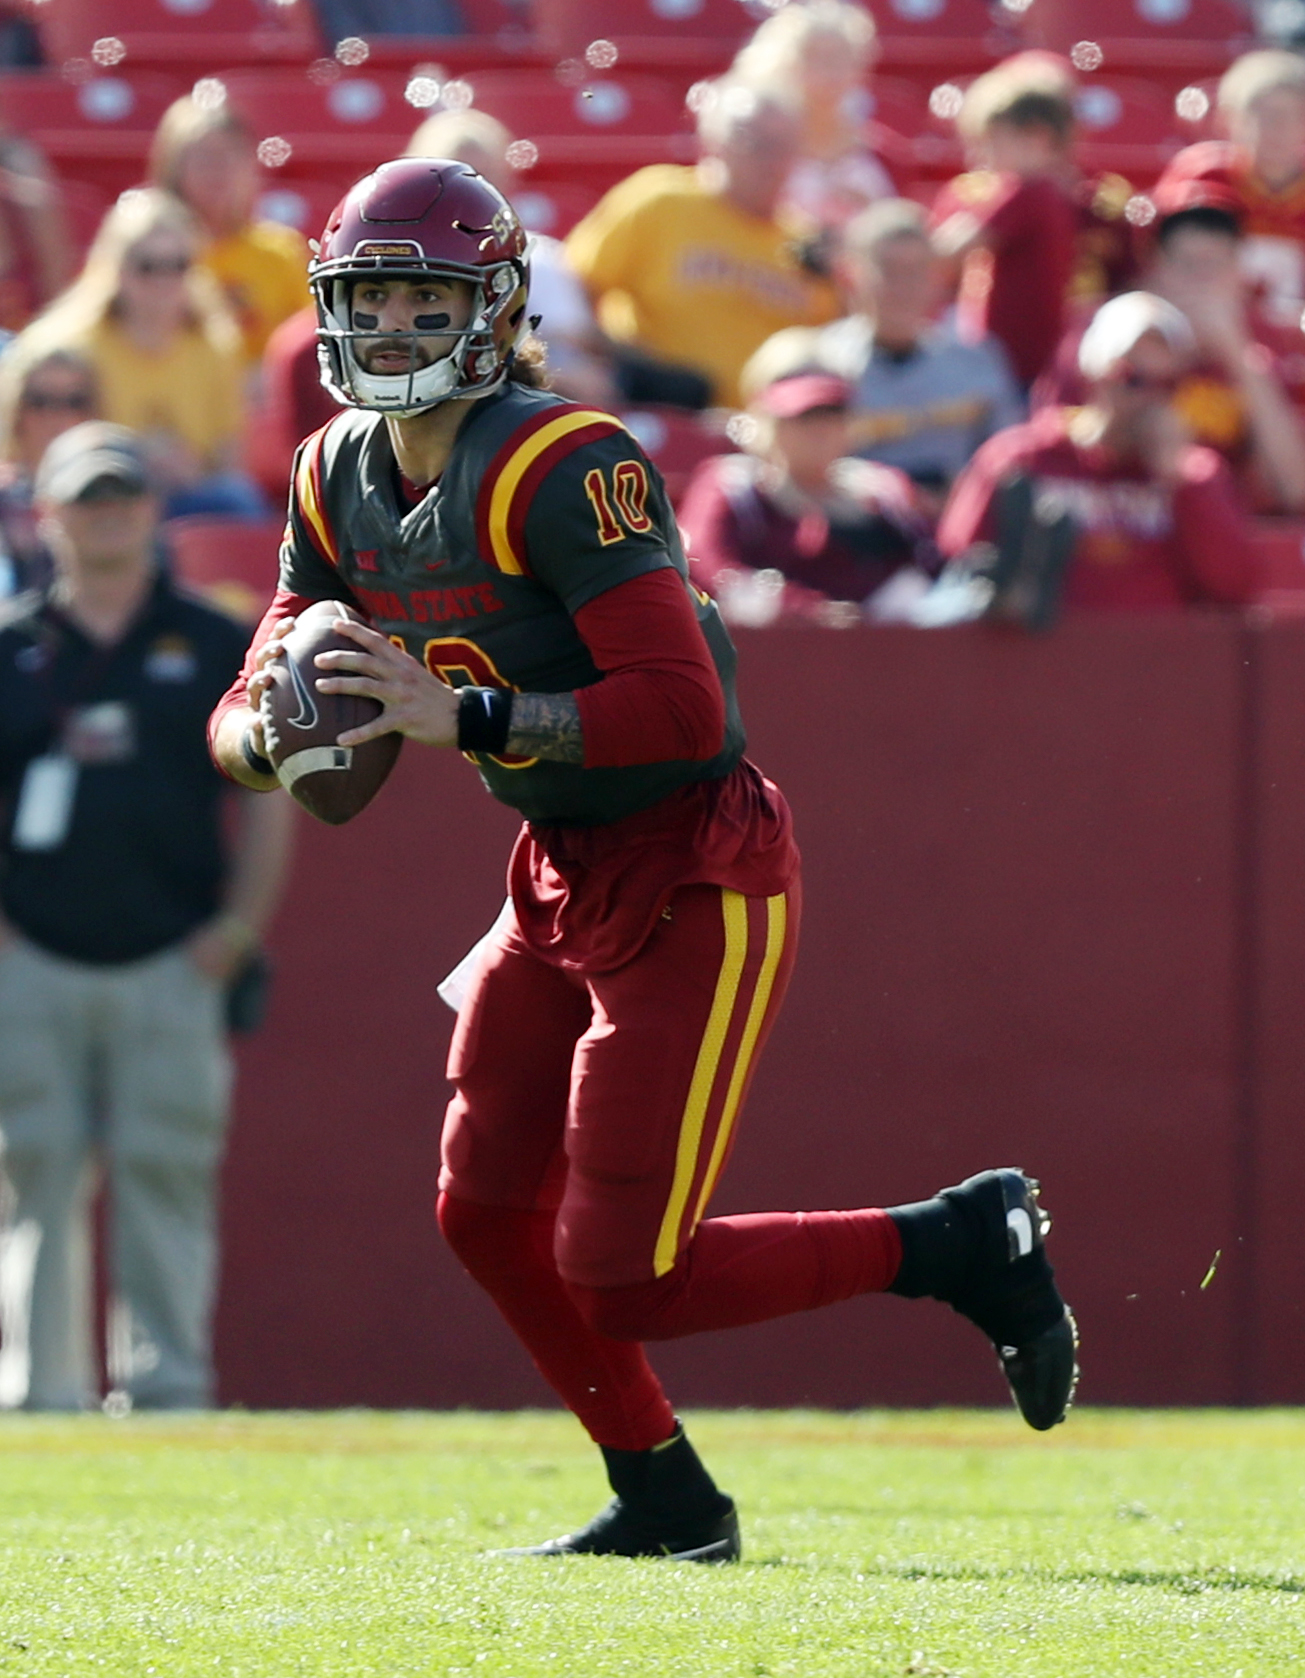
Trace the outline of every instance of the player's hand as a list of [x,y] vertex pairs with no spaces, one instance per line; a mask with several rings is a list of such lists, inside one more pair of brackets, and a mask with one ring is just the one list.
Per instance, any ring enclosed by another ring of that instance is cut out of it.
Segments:
[[277,622],[271,631],[267,640],[255,656],[256,668],[247,685],[247,699],[254,716],[248,725],[254,750],[266,758],[268,754],[262,711],[262,698],[272,685],[271,665],[284,654],[283,642],[295,627],[297,620],[292,616]]
[[316,679],[318,690],[377,698],[385,709],[375,721],[339,735],[339,745],[357,745],[394,731],[427,745],[456,747],[459,700],[456,692],[424,668],[417,660],[371,627],[341,619],[333,626],[340,634],[358,643],[358,651],[337,650],[318,654],[315,661],[320,669],[333,673]]

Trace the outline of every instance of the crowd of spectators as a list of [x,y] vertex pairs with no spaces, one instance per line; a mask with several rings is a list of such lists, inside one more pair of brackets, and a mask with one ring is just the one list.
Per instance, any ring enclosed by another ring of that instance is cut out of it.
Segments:
[[[1144,489],[1150,527],[1165,523],[1166,599],[1248,599],[1258,589],[1250,518],[1305,513],[1305,60],[1286,50],[1256,50],[1235,61],[1218,87],[1224,138],[1185,147],[1154,183],[1089,175],[1077,159],[1077,72],[1053,52],[1021,51],[970,82],[953,119],[968,167],[949,181],[900,180],[871,142],[876,30],[868,12],[847,0],[795,0],[764,20],[723,75],[693,88],[698,161],[645,166],[611,188],[562,240],[534,235],[531,307],[559,394],[605,407],[691,417],[700,467],[675,485],[705,587],[723,588],[736,621],[907,617],[918,580],[956,557],[957,532],[976,542],[983,519],[969,516],[994,470],[1080,480],[1085,471]],[[158,125],[144,181],[112,205],[76,274],[50,171],[20,136],[0,139],[0,325],[14,335],[0,360],[0,587],[11,593],[49,571],[29,487],[43,447],[61,429],[93,414],[140,433],[169,517],[190,513],[257,519],[276,516],[295,446],[336,411],[320,382],[302,236],[254,214],[260,181],[255,134],[233,103],[194,94],[175,100]],[[413,133],[409,154],[462,158],[528,207],[510,131],[482,110],[440,109]],[[1191,521],[1177,512],[1178,460],[1216,486],[1248,556],[1235,584],[1186,550]],[[1150,597],[1096,538],[1083,493],[1073,492],[1077,535],[1066,597],[1124,606]],[[1103,303],[1134,292],[1167,303],[1137,342],[1088,374],[1083,349]],[[1146,548],[1149,538],[1121,526],[1111,543]],[[914,582],[883,587],[905,565]],[[1163,378],[1138,365],[1164,357]]]

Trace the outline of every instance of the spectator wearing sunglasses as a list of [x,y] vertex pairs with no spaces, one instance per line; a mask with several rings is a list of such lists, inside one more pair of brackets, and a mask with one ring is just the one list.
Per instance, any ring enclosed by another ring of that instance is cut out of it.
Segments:
[[948,558],[959,558],[981,542],[995,541],[997,492],[1012,479],[1024,475],[1071,514],[1079,533],[1063,588],[1066,605],[1097,608],[1158,608],[1199,602],[1242,603],[1254,598],[1260,582],[1252,537],[1227,462],[1214,450],[1194,443],[1173,398],[1198,349],[1186,316],[1164,298],[1133,291],[1102,304],[1085,332],[1077,355],[1087,394],[1086,407],[1044,407],[1028,422],[1000,432],[983,445],[957,480],[938,530],[938,545]]
[[27,361],[14,352],[0,360],[0,597],[45,587],[50,579],[52,561],[33,506],[33,483],[41,458],[56,436],[98,413],[98,395],[93,367],[83,356],[69,350],[53,350]]
[[153,478],[164,495],[165,517],[198,514],[259,518],[268,510],[260,491],[239,467],[244,423],[241,338],[212,277],[196,263],[201,236],[190,211],[175,197],[152,187],[125,192],[104,218],[79,277],[17,340],[14,353],[35,354],[54,348],[74,348],[87,356],[96,371],[104,419],[129,427],[144,439]]

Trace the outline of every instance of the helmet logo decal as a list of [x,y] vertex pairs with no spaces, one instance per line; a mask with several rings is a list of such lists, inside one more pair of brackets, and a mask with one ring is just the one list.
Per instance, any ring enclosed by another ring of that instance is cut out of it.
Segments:
[[418,261],[423,260],[422,248],[414,241],[377,241],[369,240],[356,243],[352,255],[357,258],[405,258]]

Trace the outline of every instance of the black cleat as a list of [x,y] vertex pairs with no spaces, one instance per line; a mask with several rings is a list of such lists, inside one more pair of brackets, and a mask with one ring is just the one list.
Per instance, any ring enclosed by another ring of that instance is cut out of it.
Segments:
[[537,1545],[493,1552],[500,1557],[547,1557],[567,1555],[611,1555],[709,1563],[722,1563],[738,1560],[742,1552],[736,1509],[731,1501],[719,1518],[693,1529],[657,1532],[645,1527],[619,1496],[579,1531]]
[[497,1557],[518,1558],[575,1555],[606,1555],[711,1563],[733,1562],[741,1557],[741,1544],[736,1507],[730,1498],[718,1490],[678,1423],[674,1435],[662,1445],[641,1453],[602,1448],[614,1499],[584,1527],[571,1534],[536,1545],[492,1552]]
[[1016,1168],[979,1173],[927,1202],[890,1211],[903,1237],[903,1264],[890,1290],[912,1296],[929,1295],[945,1301],[979,1327],[996,1346],[1001,1367],[1023,1418],[1035,1430],[1044,1431],[1064,1420],[1078,1380],[1076,1325],[1056,1286],[1044,1244],[1051,1217],[1038,1204],[1039,1184]]

